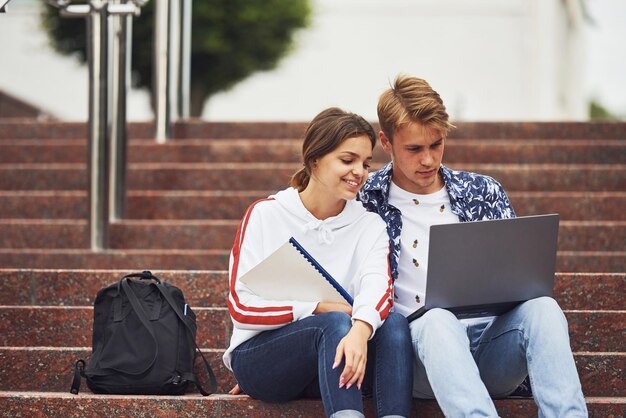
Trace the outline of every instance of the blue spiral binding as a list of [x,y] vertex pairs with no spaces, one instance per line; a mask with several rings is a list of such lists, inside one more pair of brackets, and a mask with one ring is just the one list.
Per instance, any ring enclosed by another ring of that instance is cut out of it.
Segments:
[[352,307],[353,303],[353,299],[350,295],[329,273],[316,261],[314,257],[307,252],[295,238],[291,237],[289,241],[309,262],[313,266],[344,298]]

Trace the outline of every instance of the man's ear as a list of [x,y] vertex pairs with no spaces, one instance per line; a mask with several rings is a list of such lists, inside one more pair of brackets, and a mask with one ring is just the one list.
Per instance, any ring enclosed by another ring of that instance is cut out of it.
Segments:
[[391,141],[388,139],[383,131],[379,131],[379,139],[382,147],[384,151],[390,154],[392,149]]

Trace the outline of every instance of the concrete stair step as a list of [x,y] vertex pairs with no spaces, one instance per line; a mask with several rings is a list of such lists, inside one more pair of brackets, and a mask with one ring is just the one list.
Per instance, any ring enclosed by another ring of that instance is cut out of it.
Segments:
[[[126,269],[134,271],[146,269],[155,270],[224,270],[228,268],[229,250],[180,250],[176,249],[158,250],[128,250],[107,250],[95,253],[87,249],[12,249],[0,248],[0,265],[4,268],[53,269]],[[617,273],[625,271],[626,251],[561,251],[557,254],[556,271],[566,273]]]
[[[89,360],[91,353],[91,345],[85,347],[0,347],[0,364],[12,365],[10,368],[0,368],[0,391],[30,391],[53,392],[68,392],[72,381],[74,365],[78,359]],[[235,380],[231,372],[222,364],[223,349],[203,349],[202,350],[218,380],[218,388],[217,393],[225,393],[234,386]],[[197,357],[194,369],[202,384],[208,381],[202,360]],[[81,392],[90,393],[84,381],[81,387]]]
[[[220,359],[232,326],[224,304],[228,284],[227,269],[228,253],[239,218],[251,202],[284,187],[297,167],[304,123],[209,123],[197,121],[175,124],[173,141],[160,146],[151,139],[155,127],[150,123],[130,124],[127,218],[111,227],[112,249],[99,254],[87,250],[86,142],[87,128],[85,123],[0,122],[0,232],[0,343],[0,408],[3,416],[55,416],[116,415],[152,416],[156,413],[175,416],[324,416],[321,401],[303,401],[273,406],[245,397],[223,395],[235,382]],[[447,142],[446,165],[490,175],[501,181],[519,215],[560,212],[562,220],[554,295],[566,311],[575,357],[592,416],[626,416],[626,340],[623,336],[626,322],[626,238],[626,123],[460,123]],[[87,390],[79,396],[67,394],[74,360],[90,356],[93,296],[102,286],[118,281],[122,274],[149,269],[180,286],[198,315],[198,340],[218,375],[221,394],[204,399],[194,394],[181,397],[117,397],[92,395]],[[531,400],[496,401],[502,416],[536,416],[536,407]],[[442,416],[436,402],[414,402],[414,416]],[[377,146],[375,168],[389,158]]]
[[40,219],[86,219],[88,216],[88,200],[86,191],[69,191],[46,190],[42,191],[0,191],[0,217],[5,218]]
[[[190,249],[211,249],[228,250],[232,247],[239,220],[219,220],[197,221],[191,221],[120,221],[110,225],[110,237],[111,249],[177,249],[181,250]],[[88,223],[83,220],[0,220],[0,228],[4,232],[0,237],[0,248],[89,248]]]
[[[0,306],[0,346],[21,347],[38,346],[59,347],[90,346],[94,311],[91,306],[62,307],[57,306]],[[623,331],[626,324],[626,311],[617,311],[565,310],[569,326],[572,349],[576,351],[605,352],[626,352],[626,342]],[[218,307],[205,308],[201,307],[193,307],[197,316],[198,330],[197,342],[200,347],[221,348],[227,346],[232,329],[231,320],[226,308]]]
[[[91,306],[98,291],[103,287],[117,282],[125,275],[135,271],[123,270],[56,270],[0,269],[0,305],[13,306],[31,305],[36,306]],[[555,277],[554,296],[562,308],[568,310],[626,310],[626,273],[557,273]],[[228,292],[228,271],[153,270],[153,273],[163,281],[167,281],[181,288],[191,306],[206,307],[224,307]]]
[[[193,394],[176,397],[100,395],[89,394],[73,395],[61,392],[0,392],[0,408],[13,417],[28,416],[34,418],[61,418],[85,416],[116,416],[122,410],[130,416],[151,416],[157,409],[162,416],[171,416],[195,418],[199,416],[222,417],[290,417],[311,418],[324,416],[324,410],[320,400],[301,400],[278,404],[272,404],[256,401],[245,395],[212,395],[206,398]],[[586,402],[590,418],[623,417],[626,412],[626,399],[611,397],[587,397]],[[506,399],[494,401],[498,414],[503,418],[537,416],[537,408],[531,399]],[[444,417],[435,401],[414,400],[411,415],[427,418]],[[364,409],[366,417],[374,417],[371,401],[365,400]]]
[[[177,140],[164,144],[159,144],[152,140],[129,140],[127,152],[128,163],[198,163],[221,162],[283,162],[294,163],[298,162],[301,149],[301,141],[296,139],[203,139],[199,140],[189,139]],[[86,139],[64,140],[52,140],[17,140],[0,142],[0,163],[85,163],[87,159]],[[607,148],[620,147],[621,141],[606,141]],[[616,163],[620,161],[606,152],[605,158],[613,158]],[[382,149],[378,155],[383,157]]]
[[[0,363],[12,365],[12,368],[0,368],[0,391],[26,391],[59,392],[69,391],[74,363],[81,358],[87,360],[91,353],[91,347],[66,347],[60,348],[38,347],[23,348],[15,347],[0,347]],[[584,394],[588,396],[626,397],[626,382],[623,378],[623,372],[626,368],[626,353],[601,353],[573,352]],[[233,375],[223,364],[221,358],[223,350],[203,350],[218,380],[218,393],[226,393],[235,383]],[[196,359],[195,370],[201,382],[206,382],[206,371],[203,371],[201,360]]]
[[[453,122],[457,128],[449,133],[449,138],[512,139],[626,139],[626,123],[609,121],[593,121],[591,122]],[[195,120],[175,123],[173,127],[173,137],[177,139],[189,139],[214,138],[225,139],[252,138],[266,139],[279,138],[300,138],[308,122],[210,122]],[[0,140],[29,139],[74,139],[87,137],[87,125],[82,122],[39,121],[38,120],[7,120],[0,122]],[[128,137],[149,139],[154,138],[155,127],[152,122],[135,122],[128,125]],[[378,129],[375,122],[373,128]]]
[[[291,163],[191,163],[187,164],[167,163],[129,164],[128,174],[128,190],[280,190],[287,185],[291,176],[300,165]],[[507,191],[626,191],[626,164],[618,164],[463,164],[453,164],[451,168],[472,171],[492,176],[499,180]],[[85,164],[0,164],[0,190],[85,190],[88,182]]]
[[[98,291],[102,288],[118,281],[125,275],[136,271],[122,270],[56,270],[0,269],[0,305],[13,306],[28,305],[51,306],[91,306]],[[228,272],[223,270],[192,271],[188,270],[155,270],[151,272],[162,280],[178,286],[183,292],[188,303],[194,307],[224,307],[228,292]],[[607,295],[619,295],[620,283],[626,281],[626,276],[614,275],[591,275],[587,281],[594,284],[585,285],[583,275],[576,280],[573,275],[565,275],[563,280],[572,282],[571,288],[583,289],[590,286],[589,292],[602,288]],[[596,309],[621,309],[622,300],[609,297],[597,301],[609,303],[600,303]],[[591,308],[583,299],[583,304],[575,307]],[[570,288],[569,284],[564,284],[564,288]],[[577,292],[569,297],[576,298]]]
[[[110,249],[216,249],[229,250],[232,246],[240,220],[123,220],[110,225]],[[11,219],[0,219],[0,229],[4,232],[0,236],[0,248],[57,248],[89,248],[88,222],[83,220]],[[626,221],[561,221],[559,228],[559,243],[558,247],[560,251],[626,251]]]
[[[211,138],[226,139],[249,138],[267,139],[284,138],[292,139],[300,137],[308,123],[259,122],[206,122],[198,120],[175,123],[172,128],[172,137],[178,139]],[[0,140],[33,139],[57,139],[62,140],[87,138],[88,133],[87,124],[83,122],[38,121],[30,120],[0,121]],[[621,127],[609,125],[598,127],[603,131],[601,135],[596,129],[591,130],[587,127],[582,125],[572,125],[569,129],[576,133],[577,137],[584,138],[591,134],[588,139],[594,139],[594,135],[606,136],[606,138],[620,138]],[[154,139],[155,125],[150,122],[134,122],[128,124],[128,137],[132,139]],[[538,126],[528,132],[542,132],[542,126]],[[549,127],[547,133],[554,131],[554,127]]]
[[[249,205],[256,200],[271,195],[273,191],[181,191],[129,190],[126,199],[126,219],[240,219]],[[512,192],[507,194],[518,216],[551,213],[559,213],[562,221],[569,220],[605,220],[626,221],[626,192]],[[86,219],[88,215],[87,191],[60,191],[0,191],[0,216],[5,218],[40,219]]]
[[585,192],[512,192],[507,194],[518,216],[533,215],[551,213],[559,213],[561,221],[578,220],[626,220],[626,213],[623,209],[622,203],[626,204],[626,192],[600,192],[589,191]]
[[605,252],[589,251],[585,252],[569,251],[560,251],[557,253],[556,268],[556,272],[573,272],[577,273],[606,272],[622,272],[626,270],[626,251]]
[[[31,347],[35,346],[58,347],[72,347],[91,346],[93,318],[93,310],[91,306],[76,307],[16,306],[0,306],[0,317],[4,323],[0,325],[0,346],[11,347]],[[220,307],[192,307],[197,316],[198,331],[196,340],[199,347],[214,348],[223,348],[228,346],[232,329],[231,319],[226,308]]]
[[[626,140],[520,140],[449,139],[446,144],[446,164],[463,162],[480,163],[504,163],[521,164],[531,162],[535,164],[555,163],[564,164],[626,164]],[[152,140],[130,140],[127,151],[129,163],[197,163],[220,162],[273,162],[296,163],[300,161],[301,139],[272,139],[185,139],[172,141],[166,144],[158,144]],[[87,159],[87,141],[83,139],[69,140],[26,140],[0,141],[0,163],[85,163]],[[389,160],[389,156],[378,145],[374,151],[374,161],[381,163]]]
[[[229,251],[225,250],[111,250],[95,253],[87,249],[51,249],[0,249],[0,265],[6,268],[30,268],[79,269],[83,268],[94,269],[128,269],[133,271],[146,269],[159,270],[225,270],[228,265]],[[610,259],[609,264],[614,262]]]
[[[290,417],[311,418],[324,416],[324,410],[320,400],[301,400],[278,404],[272,404],[256,401],[245,395],[212,395],[206,398],[193,394],[176,397],[100,395],[88,394],[73,395],[62,392],[0,392],[0,409],[15,417],[28,416],[34,418],[61,418],[85,416],[117,416],[121,410],[132,416],[152,416],[157,409],[161,416],[171,416],[195,418],[199,416],[220,417]],[[586,402],[590,418],[621,417],[626,413],[626,399],[611,397],[587,397]],[[538,411],[532,399],[506,399],[493,401],[500,417],[505,418],[536,416]],[[411,415],[427,418],[444,417],[436,401],[413,400]],[[364,404],[365,415],[369,418],[375,416],[371,402],[366,400]]]

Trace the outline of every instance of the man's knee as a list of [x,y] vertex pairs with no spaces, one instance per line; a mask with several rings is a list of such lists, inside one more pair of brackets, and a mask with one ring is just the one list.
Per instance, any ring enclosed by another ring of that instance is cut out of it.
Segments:
[[465,334],[465,326],[449,311],[444,309],[436,308],[427,311],[422,317],[414,321],[410,324],[411,336],[413,340],[425,340],[434,338],[446,340],[450,336],[460,333]]
[[556,324],[560,324],[567,327],[567,322],[562,310],[556,301],[550,297],[541,297],[525,301],[521,306],[522,311],[525,315],[526,319],[530,321],[533,327],[542,326],[552,326]]
[[534,309],[538,310],[541,313],[548,312],[561,312],[561,308],[553,297],[544,296],[528,300],[523,304],[526,304]]

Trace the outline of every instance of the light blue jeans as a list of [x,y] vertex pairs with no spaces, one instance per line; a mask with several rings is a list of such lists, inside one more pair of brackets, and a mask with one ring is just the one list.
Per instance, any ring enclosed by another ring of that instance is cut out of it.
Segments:
[[492,398],[507,397],[529,375],[535,401],[539,408],[539,417],[587,417],[587,409],[569,342],[568,326],[564,315],[554,298],[544,297],[527,301],[490,322],[467,326],[445,309],[432,309],[409,325],[415,354],[413,396],[417,398],[436,398],[444,414],[450,417],[498,417]]

